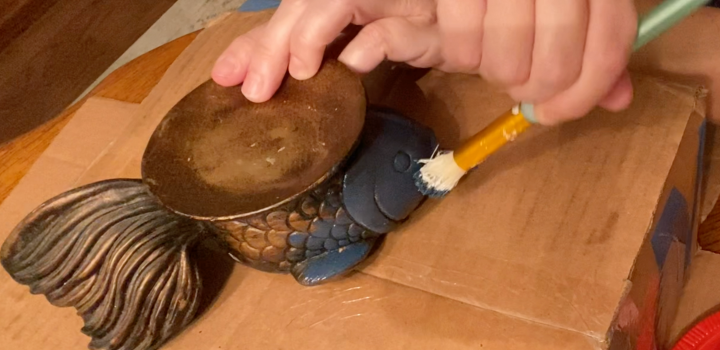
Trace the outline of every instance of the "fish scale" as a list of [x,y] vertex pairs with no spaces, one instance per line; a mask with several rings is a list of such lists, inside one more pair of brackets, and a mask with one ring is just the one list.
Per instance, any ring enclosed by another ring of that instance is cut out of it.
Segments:
[[354,221],[343,207],[341,197],[342,185],[342,176],[336,176],[333,180],[311,192],[293,206],[280,208],[265,215],[261,214],[245,218],[216,222],[214,228],[218,234],[229,247],[230,255],[236,260],[253,267],[260,268],[265,271],[286,272],[295,264],[333,250],[368,239],[373,239],[379,235],[364,228]]

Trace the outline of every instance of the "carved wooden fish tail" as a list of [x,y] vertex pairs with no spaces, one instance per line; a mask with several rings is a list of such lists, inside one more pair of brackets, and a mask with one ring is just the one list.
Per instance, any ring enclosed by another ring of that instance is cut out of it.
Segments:
[[193,259],[193,246],[198,243],[206,231],[202,223],[170,213],[150,194],[146,186],[139,180],[110,180],[84,186],[67,192],[47,201],[32,212],[17,226],[3,245],[0,255],[2,265],[17,282],[29,286],[32,294],[44,294],[51,304],[62,307],[73,306],[84,319],[83,332],[92,338],[89,348],[113,350],[143,350],[156,349],[179,332],[193,320],[199,304],[201,285],[199,271]]

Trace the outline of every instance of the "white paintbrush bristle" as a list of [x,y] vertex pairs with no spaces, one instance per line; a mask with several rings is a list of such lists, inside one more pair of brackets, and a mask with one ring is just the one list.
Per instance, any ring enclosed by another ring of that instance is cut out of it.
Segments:
[[431,159],[425,160],[421,160],[420,163],[424,163],[419,173],[419,177],[428,192],[447,193],[455,187],[459,181],[467,172],[459,167],[455,161],[453,156],[453,152],[445,152]]

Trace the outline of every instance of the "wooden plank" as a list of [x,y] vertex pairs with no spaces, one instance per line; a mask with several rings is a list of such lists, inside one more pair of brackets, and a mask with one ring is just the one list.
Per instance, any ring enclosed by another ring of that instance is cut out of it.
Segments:
[[[0,144],[29,131],[57,115],[71,103],[156,21],[176,0],[158,0],[154,1],[136,0],[117,1],[113,0],[54,0],[58,1],[18,36],[11,41],[0,53],[0,85],[4,87],[0,92],[0,120],[5,121],[0,131]],[[10,5],[14,4],[15,13],[20,13],[32,0],[0,0]],[[9,18],[1,23],[12,23],[15,19]],[[3,7],[3,12],[11,13]]]

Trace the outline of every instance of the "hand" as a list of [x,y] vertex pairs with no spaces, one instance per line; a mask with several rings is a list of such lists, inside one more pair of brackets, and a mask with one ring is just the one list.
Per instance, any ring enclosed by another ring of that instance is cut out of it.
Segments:
[[536,116],[542,124],[553,124],[582,117],[597,105],[612,111],[625,109],[632,101],[632,86],[626,68],[636,34],[637,20],[633,0],[304,0],[284,0],[269,22],[236,39],[218,60],[211,75],[218,84],[228,86],[243,83],[242,91],[250,101],[264,102],[274,94],[287,71],[298,80],[311,78],[318,70],[326,47],[350,24],[362,25],[362,29],[343,51],[338,59],[359,73],[369,72],[385,59],[424,68],[433,67],[444,71],[479,74],[485,79],[502,87],[517,101],[535,103]]

